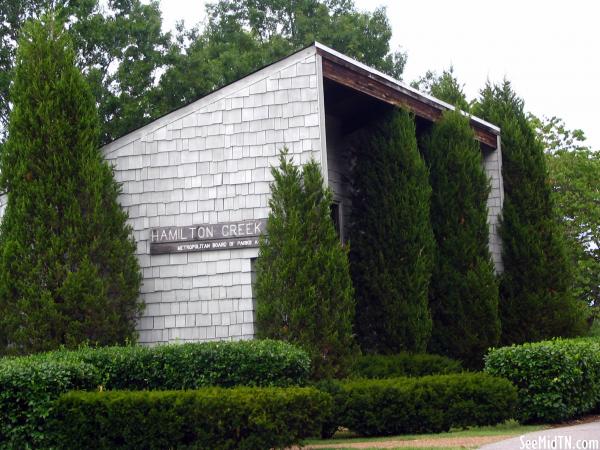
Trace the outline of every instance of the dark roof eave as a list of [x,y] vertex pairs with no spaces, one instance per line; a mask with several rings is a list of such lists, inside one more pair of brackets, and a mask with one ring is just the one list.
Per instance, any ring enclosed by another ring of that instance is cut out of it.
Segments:
[[[454,106],[422,92],[404,83],[365,65],[319,43],[315,42],[316,51],[323,58],[323,76],[331,80],[374,97],[391,104],[405,108],[412,112],[417,116],[435,122],[442,116],[443,111],[456,109]],[[500,134],[500,128],[479,118],[463,112],[469,119],[477,140],[489,147],[495,149],[498,145],[497,139]]]

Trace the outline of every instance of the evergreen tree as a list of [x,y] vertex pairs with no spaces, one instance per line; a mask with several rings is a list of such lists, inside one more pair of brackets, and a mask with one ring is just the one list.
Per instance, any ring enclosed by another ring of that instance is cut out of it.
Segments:
[[379,119],[357,139],[356,164],[353,172],[354,188],[351,222],[351,267],[357,302],[357,331],[363,350],[370,352],[391,353],[402,351],[422,352],[426,348],[431,332],[431,319],[428,307],[427,294],[431,275],[434,245],[429,213],[431,192],[426,166],[418,151],[414,121],[408,113],[400,110],[394,110],[385,117]]
[[119,185],[114,181],[111,167],[103,160],[98,148],[99,124],[94,99],[86,82],[74,65],[75,55],[61,25],[46,15],[40,22],[30,22],[24,27],[18,50],[14,83],[11,92],[13,107],[9,123],[9,136],[0,156],[0,188],[7,192],[7,204],[0,230],[0,353],[25,353],[54,349],[61,345],[73,346],[85,341],[101,344],[119,343],[134,337],[134,320],[141,311],[137,299],[141,281],[131,229],[126,223],[127,216],[118,203]]
[[498,316],[498,288],[489,250],[489,234],[487,220],[487,200],[490,190],[489,181],[482,165],[481,151],[466,117],[456,111],[447,111],[439,122],[434,125],[431,134],[425,143],[424,154],[430,170],[430,182],[432,187],[431,220],[436,242],[436,256],[429,296],[433,325],[432,337],[429,348],[432,352],[446,355],[462,360],[470,367],[481,366],[483,353],[490,347],[497,344],[500,334],[500,322]]
[[418,80],[411,83],[412,86],[454,106],[464,111],[469,111],[470,105],[466,98],[464,91],[464,87],[455,76],[453,67],[450,65],[450,69],[444,70],[440,76],[435,72],[431,71],[427,71],[425,75]]
[[261,239],[260,252],[257,262],[255,288],[257,304],[257,336],[261,338],[272,338],[286,340],[300,345],[311,355],[314,377],[319,378],[344,375],[355,350],[353,342],[352,327],[355,306],[346,249],[341,245],[330,216],[331,192],[324,188],[324,182],[318,164],[312,161],[302,167],[302,171],[295,167],[285,151],[280,158],[280,168],[272,168],[273,182],[266,238]]
[[572,336],[581,332],[584,325],[583,312],[571,292],[573,278],[559,224],[555,220],[542,145],[528,122],[522,100],[515,95],[509,82],[505,81],[502,85],[496,86],[489,85],[483,90],[475,111],[477,115],[499,126],[502,131],[502,168],[505,196],[501,228],[501,235],[503,242],[503,258],[505,270],[501,278],[500,289],[500,310],[502,326],[502,342],[506,344],[540,340],[556,336]]

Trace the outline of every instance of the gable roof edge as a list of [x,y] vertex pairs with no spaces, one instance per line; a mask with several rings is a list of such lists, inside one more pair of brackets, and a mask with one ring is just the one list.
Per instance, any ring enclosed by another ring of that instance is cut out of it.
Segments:
[[166,125],[189,115],[201,108],[216,102],[262,79],[267,78],[272,74],[297,63],[297,62],[316,54],[316,49],[315,45],[311,45],[243,77],[217,89],[179,108],[153,120],[146,124],[125,134],[106,144],[100,148],[101,152],[106,156],[126,145],[139,139],[148,134],[152,133]]
[[[441,100],[426,93],[422,92],[417,89],[378,70],[368,66],[329,47],[316,41],[314,44],[316,49],[329,54],[359,68],[399,86],[417,96],[425,99],[430,102],[437,104],[442,109],[456,110],[455,106]],[[488,128],[496,134],[499,135],[501,131],[499,127],[480,118],[460,110],[460,112],[474,122]]]

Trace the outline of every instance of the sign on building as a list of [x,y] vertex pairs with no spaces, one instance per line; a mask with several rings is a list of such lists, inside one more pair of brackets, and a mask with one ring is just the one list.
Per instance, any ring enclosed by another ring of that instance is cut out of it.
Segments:
[[215,224],[207,224],[178,227],[163,227],[151,229],[150,242],[150,250],[151,254],[191,252],[258,247],[260,234],[264,233],[266,226],[266,219],[259,219],[237,222],[231,222]]

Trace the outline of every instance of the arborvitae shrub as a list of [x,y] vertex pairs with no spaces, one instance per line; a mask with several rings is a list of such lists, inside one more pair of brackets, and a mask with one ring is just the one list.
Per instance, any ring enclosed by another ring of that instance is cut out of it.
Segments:
[[350,242],[351,267],[357,302],[356,327],[362,349],[368,352],[395,353],[402,351],[423,352],[430,337],[431,321],[427,303],[427,293],[431,275],[434,244],[429,215],[431,189],[429,185],[427,168],[417,149],[414,121],[408,113],[400,110],[394,110],[379,118],[356,139],[356,161],[353,173],[354,187],[353,191]]
[[513,92],[509,82],[505,81],[501,86],[488,86],[482,91],[480,102],[476,105],[475,114],[501,127],[502,149],[502,169],[505,195],[500,233],[503,243],[503,256],[504,270],[500,282],[500,314],[502,325],[502,343],[517,343],[540,340],[556,336],[572,336],[581,333],[585,326],[583,310],[572,294],[573,278],[565,248],[564,237],[554,214],[542,145],[537,138],[526,117],[523,101]]
[[379,378],[410,377],[455,373],[462,372],[463,368],[460,362],[441,355],[427,354],[413,354],[404,352],[392,355],[363,355],[357,358],[352,371],[352,376],[356,378]]
[[85,341],[101,344],[119,343],[135,338],[135,320],[141,310],[137,301],[141,278],[130,227],[126,223],[127,216],[116,199],[121,187],[114,181],[112,169],[103,159],[98,148],[99,126],[95,103],[89,88],[74,64],[74,53],[62,26],[47,16],[42,22],[33,22],[24,27],[18,50],[14,82],[11,92],[13,106],[9,126],[9,136],[0,158],[0,188],[7,192],[7,205],[0,229],[0,352],[23,353],[52,349],[62,345],[72,346]]
[[500,324],[498,316],[498,288],[488,245],[487,200],[490,190],[489,181],[482,165],[481,151],[467,119],[459,112],[447,111],[439,122],[434,125],[430,135],[425,141],[424,152],[430,171],[430,182],[432,187],[431,220],[436,242],[436,255],[429,295],[433,326],[430,348],[432,352],[463,360],[470,367],[480,367],[485,350],[497,343],[500,335]]
[[301,170],[293,165],[284,151],[280,158],[280,167],[271,169],[274,180],[271,186],[272,196],[269,204],[271,209],[267,224],[267,236],[261,239],[259,257],[256,264],[256,278],[255,287],[257,306],[256,330],[258,337],[280,339],[297,344],[306,350],[311,357],[314,378],[344,375],[348,369],[355,350],[352,332],[355,305],[346,249],[341,245],[330,216],[331,192],[324,188],[324,182],[318,164],[312,161],[304,165]]
[[317,435],[324,419],[331,409],[331,399],[328,395],[313,388],[301,387],[279,388],[258,388],[239,387],[230,389],[216,388],[206,388],[189,391],[156,391],[71,392],[58,399],[49,420],[52,425],[53,448],[73,450],[78,449],[169,449],[229,449],[252,450],[276,448],[288,448],[300,443],[302,438]]
[[362,435],[373,436],[444,432],[453,428],[475,426],[495,425],[514,417],[515,408],[517,403],[517,390],[511,382],[503,378],[491,376],[483,373],[462,373],[456,374],[406,378],[335,380],[320,384],[319,388],[329,393],[333,398],[332,416],[326,421],[322,434],[327,435],[338,426],[345,427]]

